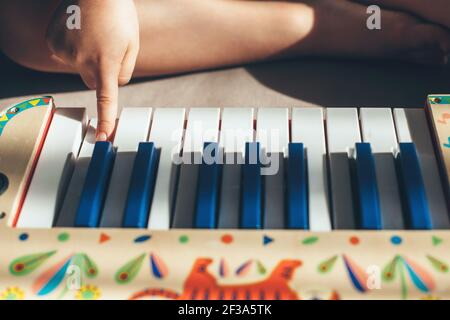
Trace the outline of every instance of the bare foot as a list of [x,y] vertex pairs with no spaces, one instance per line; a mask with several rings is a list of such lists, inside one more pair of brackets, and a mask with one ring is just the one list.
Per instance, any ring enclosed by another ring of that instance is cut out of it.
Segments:
[[383,7],[395,9],[399,9],[403,11],[411,13],[429,21],[435,23],[440,24],[445,27],[450,28],[450,0],[355,0],[368,5],[373,4],[379,5]]
[[368,17],[366,6],[351,1],[321,0],[306,0],[299,1],[313,6],[315,14],[314,26],[311,33],[299,45],[299,50],[308,54],[319,55],[388,58],[401,59],[426,64],[447,64],[450,51],[450,31],[438,25],[426,23],[418,18],[404,12],[382,9],[381,18],[381,30],[369,30],[366,25]]

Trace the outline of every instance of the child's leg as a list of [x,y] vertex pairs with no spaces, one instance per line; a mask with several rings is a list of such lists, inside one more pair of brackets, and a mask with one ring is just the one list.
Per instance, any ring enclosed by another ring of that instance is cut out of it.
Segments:
[[412,13],[429,21],[440,24],[450,29],[450,0],[369,0],[358,0],[361,2],[369,4],[375,4],[389,8],[398,9]]
[[[379,31],[371,31],[366,28],[366,7],[349,1],[324,0],[306,1],[299,3],[260,1],[194,0],[135,0],[139,14],[141,46],[135,72],[136,77],[174,73],[287,57],[307,55],[358,57],[396,58],[428,63],[441,63],[444,59],[444,52],[450,52],[450,35],[440,27],[418,23],[416,19],[406,14],[388,11],[383,12],[383,28]],[[71,72],[70,67],[61,65],[51,59],[44,39],[47,22],[57,0],[42,0],[37,7],[34,0],[17,0],[0,2],[0,39],[2,48],[11,58],[28,67],[53,72]]]
[[367,14],[365,6],[350,1],[322,0],[288,2],[254,1],[163,0],[157,1],[137,0],[141,26],[141,50],[136,69],[136,75],[150,75],[172,73],[286,57],[310,55],[356,57],[385,57],[407,59],[428,63],[444,61],[443,51],[450,52],[450,33],[437,26],[420,24],[415,18],[406,14],[393,11],[383,11],[383,29],[378,31],[368,30],[366,26]]

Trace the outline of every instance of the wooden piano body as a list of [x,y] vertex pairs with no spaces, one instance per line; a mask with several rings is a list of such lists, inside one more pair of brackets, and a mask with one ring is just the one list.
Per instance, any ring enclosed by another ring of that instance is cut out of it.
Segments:
[[[30,100],[4,110],[0,115],[0,172],[8,177],[7,185],[0,194],[0,299],[264,299],[450,299],[450,230],[413,231],[409,230],[367,231],[359,230],[320,232],[293,230],[212,230],[172,229],[168,231],[143,229],[95,228],[61,228],[39,229],[15,227],[31,178],[55,108],[50,96]],[[450,169],[450,96],[432,94],[428,99],[426,110],[440,163],[443,183],[447,189]]]

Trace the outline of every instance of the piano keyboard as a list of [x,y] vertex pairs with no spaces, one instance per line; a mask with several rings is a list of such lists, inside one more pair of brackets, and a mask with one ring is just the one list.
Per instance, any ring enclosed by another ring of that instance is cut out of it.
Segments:
[[[181,108],[124,108],[118,120],[114,138],[109,142],[95,142],[97,119],[88,119],[83,108],[55,108],[52,97],[44,97],[25,101],[0,112],[0,262],[3,267],[0,279],[0,298],[51,299],[303,299],[389,299],[450,298],[448,283],[450,255],[449,211],[450,205],[450,95],[428,96],[426,108],[224,108],[185,109]],[[69,288],[75,273],[81,277],[80,288]]]
[[208,108],[184,110],[180,109],[124,108],[112,142],[94,142],[96,119],[86,121],[85,110],[59,108],[54,114],[22,207],[18,215],[17,227],[40,228],[65,227],[96,228],[147,228],[152,230],[185,229],[294,229],[317,231],[344,230],[403,230],[450,229],[450,222],[445,191],[425,111],[421,109],[383,108],[263,108],[259,109],[243,108],[230,109]]

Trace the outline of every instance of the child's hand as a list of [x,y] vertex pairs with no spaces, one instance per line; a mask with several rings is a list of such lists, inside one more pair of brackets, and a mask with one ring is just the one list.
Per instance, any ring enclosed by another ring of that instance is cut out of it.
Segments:
[[[139,24],[136,9],[133,0],[64,0],[55,12],[47,29],[47,44],[54,54],[54,58],[68,64],[78,72],[88,87],[92,89],[96,89],[98,118],[97,140],[105,140],[109,138],[114,129],[117,112],[118,96],[118,85],[125,85],[130,81],[135,65],[139,49]],[[81,9],[81,28],[72,30],[67,29],[66,22],[69,16],[66,11],[69,5],[78,5]]]

